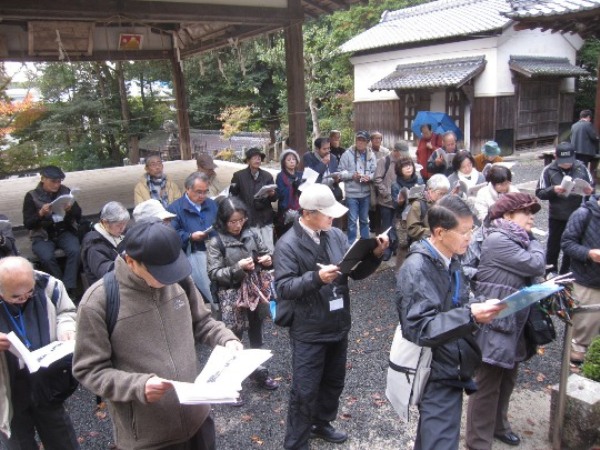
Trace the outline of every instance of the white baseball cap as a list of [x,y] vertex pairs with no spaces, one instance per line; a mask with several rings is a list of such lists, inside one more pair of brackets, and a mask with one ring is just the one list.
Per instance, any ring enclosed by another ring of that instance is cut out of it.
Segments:
[[151,219],[156,218],[162,220],[175,218],[176,215],[166,210],[163,206],[161,202],[155,199],[151,199],[143,202],[139,204],[134,208],[133,213],[134,220],[137,222]]
[[349,209],[336,201],[332,191],[328,186],[318,183],[314,183],[304,188],[300,196],[299,201],[300,207],[305,210],[318,211],[325,215],[335,218],[338,218],[344,215]]

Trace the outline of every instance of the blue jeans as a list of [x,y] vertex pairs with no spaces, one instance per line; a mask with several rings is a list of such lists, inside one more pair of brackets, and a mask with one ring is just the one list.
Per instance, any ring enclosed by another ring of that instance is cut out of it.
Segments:
[[[80,244],[76,235],[68,231],[60,233],[54,240],[46,240],[38,238],[34,239],[32,243],[32,248],[33,252],[39,259],[43,270],[63,282],[67,290],[71,290],[77,288],[80,258]],[[56,248],[62,249],[65,253],[66,259],[64,274],[57,261],[54,253]]]
[[348,237],[348,241],[350,245],[357,239],[357,219],[360,226],[360,237],[365,239],[370,237],[369,230],[369,220],[368,216],[370,204],[370,196],[368,195],[362,198],[346,198],[346,203],[349,210],[348,215],[348,228],[347,233]]

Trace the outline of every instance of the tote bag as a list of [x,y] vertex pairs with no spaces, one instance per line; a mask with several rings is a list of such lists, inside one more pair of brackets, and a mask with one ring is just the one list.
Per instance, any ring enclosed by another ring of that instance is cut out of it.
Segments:
[[402,421],[409,422],[409,406],[419,404],[429,377],[432,354],[430,347],[421,347],[404,338],[399,323],[395,333],[391,348],[387,378],[386,395]]

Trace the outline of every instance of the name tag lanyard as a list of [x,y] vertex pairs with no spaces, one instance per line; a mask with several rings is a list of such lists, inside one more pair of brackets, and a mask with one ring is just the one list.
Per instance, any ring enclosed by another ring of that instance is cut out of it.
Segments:
[[25,345],[29,349],[33,346],[27,337],[25,323],[23,317],[22,312],[19,308],[18,315],[19,323],[13,316],[8,309],[6,303],[2,300],[2,304],[14,328]]

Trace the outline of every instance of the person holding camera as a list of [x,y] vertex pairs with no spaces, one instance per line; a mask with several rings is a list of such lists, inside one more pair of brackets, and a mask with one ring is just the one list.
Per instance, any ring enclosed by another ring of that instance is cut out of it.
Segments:
[[348,241],[350,245],[357,239],[357,220],[359,223],[359,228],[360,238],[366,239],[369,238],[369,217],[371,186],[377,164],[376,158],[372,151],[367,147],[371,137],[367,131],[358,131],[355,137],[355,145],[351,147],[342,155],[339,166],[341,177],[345,184],[346,203],[348,208],[348,232],[347,230]]

